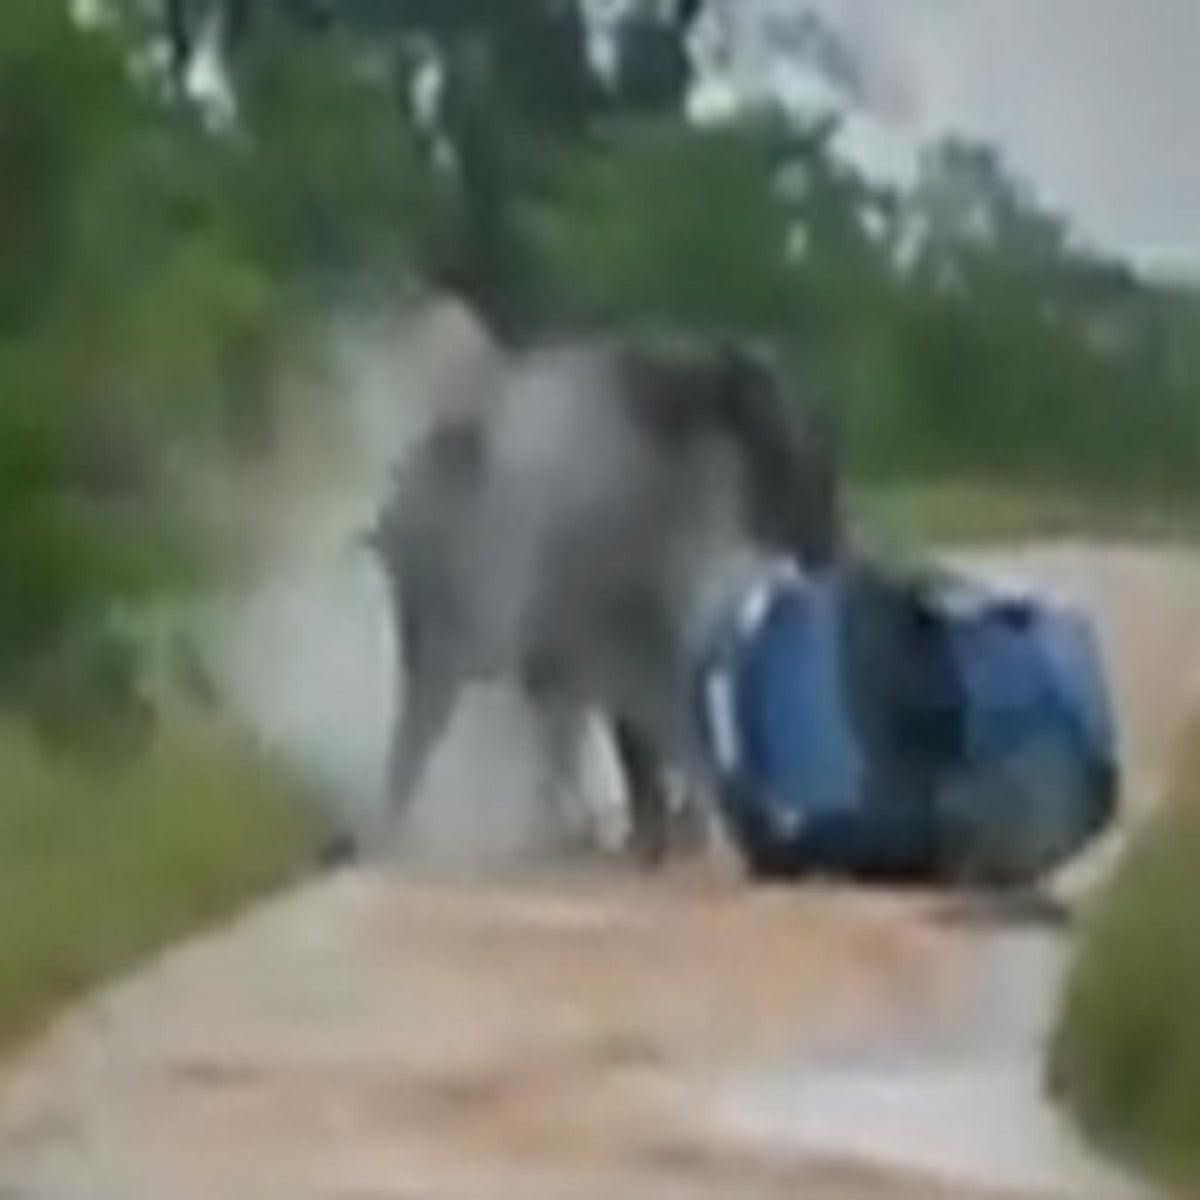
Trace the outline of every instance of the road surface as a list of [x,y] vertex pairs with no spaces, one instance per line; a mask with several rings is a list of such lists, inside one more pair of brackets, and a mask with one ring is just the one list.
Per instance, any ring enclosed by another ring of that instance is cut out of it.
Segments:
[[[646,880],[619,864],[565,864],[441,880],[380,868],[331,874],[179,949],[77,1007],[11,1065],[0,1111],[0,1196],[8,1200],[493,1200],[546,1198],[897,1200],[922,1198],[1054,1200],[1124,1194],[1129,1185],[1085,1155],[1039,1097],[1037,1056],[1062,951],[1047,934],[980,928],[950,919],[945,900],[822,888],[751,890],[721,861],[682,865]],[[1083,599],[1096,612],[1117,695],[1134,813],[1148,804],[1200,673],[1200,564],[1163,551],[1059,545],[972,559],[977,566],[1020,572]]]

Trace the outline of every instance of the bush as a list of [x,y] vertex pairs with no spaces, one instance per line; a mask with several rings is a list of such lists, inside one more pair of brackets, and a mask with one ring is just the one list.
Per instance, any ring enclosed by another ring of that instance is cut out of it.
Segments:
[[283,883],[315,860],[321,825],[290,779],[237,735],[220,725],[178,723],[157,739],[146,754],[103,766],[91,758],[51,756],[28,725],[8,721],[0,728],[0,1046],[26,1034],[59,1004],[202,924],[217,919],[245,901]]
[[1063,538],[1102,538],[1160,544],[1191,543],[1200,535],[1200,524],[1194,506],[1183,501],[1143,501],[1121,494],[1098,496],[1064,486],[1020,486],[979,476],[864,482],[856,477],[847,492],[847,510],[857,538],[886,551],[923,553],[929,548]]
[[771,142],[767,132],[754,127],[696,131],[670,123],[633,123],[610,129],[607,151],[570,162],[554,205],[543,206],[531,222],[546,298],[545,313],[605,326],[669,325],[696,331],[763,332],[789,322],[794,279],[783,252],[788,232],[787,210],[772,192]]
[[1187,737],[1165,804],[1130,851],[1086,932],[1068,984],[1062,1016],[1052,1048],[1051,1071],[1054,1083],[1090,1133],[1126,1155],[1171,1176],[1200,1181],[1200,881],[1195,870],[1200,857],[1200,723],[1195,724]]

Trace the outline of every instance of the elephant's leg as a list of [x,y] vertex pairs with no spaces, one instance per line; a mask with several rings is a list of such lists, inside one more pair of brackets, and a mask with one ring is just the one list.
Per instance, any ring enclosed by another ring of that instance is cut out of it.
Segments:
[[613,731],[619,757],[626,776],[630,809],[630,848],[635,858],[644,866],[655,867],[661,864],[668,850],[670,819],[669,798],[659,759],[650,741],[626,719],[618,717],[613,721]]
[[394,591],[394,610],[396,678],[394,682],[395,706],[389,744],[386,779],[385,820],[388,837],[395,836],[402,827],[434,753],[449,724],[463,682],[436,619],[415,604],[405,608]]
[[393,723],[387,772],[386,823],[390,835],[396,835],[401,829],[424,777],[433,754],[447,729],[458,696],[459,682],[451,672],[427,668],[409,671],[403,702]]
[[674,781],[676,798],[670,809],[669,839],[673,848],[692,853],[703,851],[709,847],[711,834],[710,823],[711,803],[702,783],[686,773]]
[[589,822],[582,787],[582,755],[586,730],[586,711],[573,695],[549,672],[528,668],[522,682],[534,715],[538,755],[538,798],[543,826],[555,845],[574,848],[582,844],[589,835]]

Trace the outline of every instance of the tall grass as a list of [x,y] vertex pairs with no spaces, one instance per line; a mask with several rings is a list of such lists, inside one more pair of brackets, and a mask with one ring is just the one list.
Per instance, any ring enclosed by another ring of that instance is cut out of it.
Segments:
[[987,542],[1017,542],[1034,538],[1100,537],[1158,543],[1193,543],[1200,538],[1200,521],[1194,501],[1186,496],[1153,500],[1123,496],[1118,492],[1104,496],[1061,488],[1023,486],[964,477],[915,482],[895,481],[883,483],[852,479],[848,491],[848,513],[858,533],[870,542],[902,549]]
[[0,1048],[31,1032],[58,1005],[179,936],[292,877],[313,860],[320,835],[319,822],[290,779],[231,730],[215,724],[181,724],[161,734],[146,753],[119,764],[50,755],[26,725],[12,719],[0,723]]
[[1068,986],[1050,1061],[1053,1080],[1088,1132],[1128,1156],[1193,1187],[1200,1179],[1200,720],[1186,738],[1166,801],[1128,856],[1086,930]]

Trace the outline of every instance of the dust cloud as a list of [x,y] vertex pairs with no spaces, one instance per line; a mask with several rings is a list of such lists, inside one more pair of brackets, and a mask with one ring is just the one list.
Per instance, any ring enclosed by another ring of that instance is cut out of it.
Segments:
[[[383,575],[361,539],[387,489],[392,465],[438,415],[468,401],[480,379],[497,366],[496,351],[463,308],[444,302],[409,313],[353,313],[334,323],[329,332],[332,372],[344,434],[271,499],[252,579],[214,602],[211,620],[211,660],[221,693],[264,742],[301,770],[335,806],[335,816],[355,834],[369,833],[382,816],[384,769],[390,715],[404,688],[394,680],[395,652]],[[449,735],[436,755],[406,830],[405,856],[443,868],[507,861],[539,848],[546,828],[536,798],[535,728],[523,700],[510,688],[490,684],[469,690]],[[600,727],[589,730],[582,787],[611,837],[616,837],[621,784],[609,744]]]

